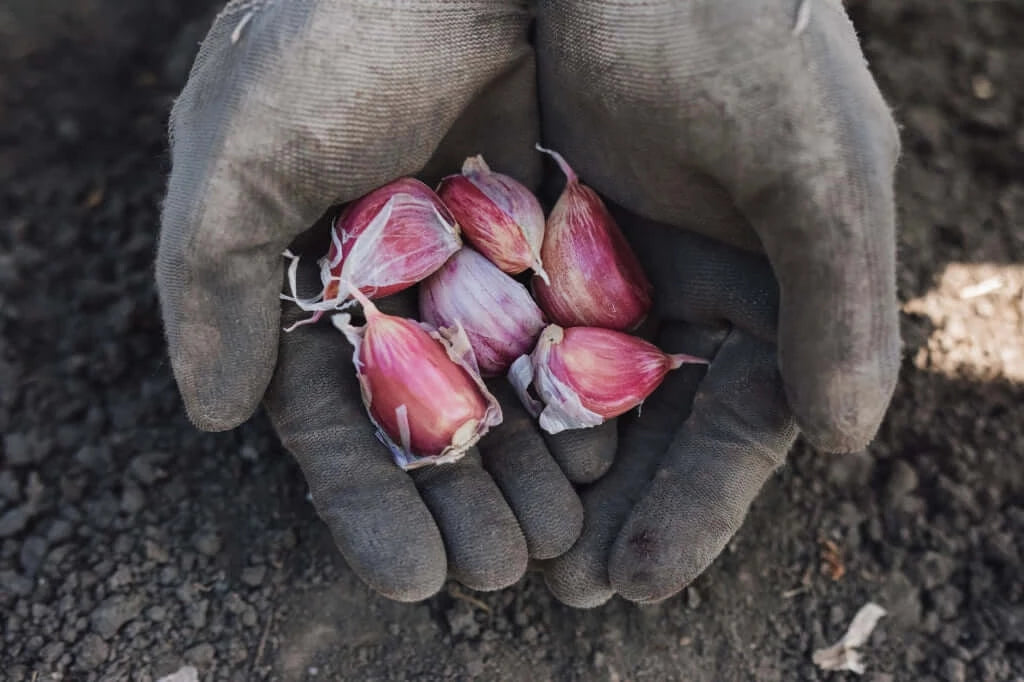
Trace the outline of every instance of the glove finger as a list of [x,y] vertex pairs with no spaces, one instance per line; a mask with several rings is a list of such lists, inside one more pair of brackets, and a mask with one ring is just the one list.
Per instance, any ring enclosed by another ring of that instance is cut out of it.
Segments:
[[[609,564],[609,577],[614,590],[626,599],[643,602],[659,601],[675,594],[707,568],[742,523],[749,505],[769,475],[781,465],[798,432],[788,407],[776,365],[774,347],[734,330],[719,349],[695,398],[692,411],[671,441],[662,464],[615,540]],[[629,458],[629,451],[619,456]]]
[[410,472],[423,499],[437,521],[446,548],[450,576],[471,589],[483,591],[502,589],[516,583],[525,573],[528,561],[528,551],[526,541],[514,515],[495,482],[482,467],[479,453],[475,447],[458,461],[451,464],[424,467]]
[[678,225],[767,253],[779,283],[779,361],[787,395],[802,430],[815,445],[831,452],[863,448],[875,434],[893,393],[899,364],[900,347],[895,279],[894,170],[900,144],[892,116],[869,72],[854,30],[840,3],[763,0],[710,3],[646,2],[641,9],[620,0],[590,3],[562,0],[544,4],[538,19],[538,67],[547,145],[559,147],[587,183],[630,210],[667,224]]
[[[681,419],[685,418],[705,369],[696,365],[686,365],[668,374],[659,388],[644,402],[640,416],[624,416],[619,420],[621,433],[618,454],[609,472],[581,494],[584,507],[584,524],[580,537],[571,549],[563,555],[543,564],[546,583],[556,598],[568,605],[579,608],[595,607],[610,599],[614,592],[608,575],[608,561],[615,538],[641,493],[657,469]],[[657,339],[659,346],[670,351],[686,352],[712,358],[725,336],[725,331],[712,331],[678,323],[664,325]]]
[[[352,349],[343,336],[327,324],[303,326],[282,335],[278,364],[265,398],[266,410],[285,447],[294,455],[305,475],[315,507],[330,530],[341,553],[357,575],[378,592],[399,601],[422,601],[439,591],[446,577],[447,567],[441,533],[410,477],[394,463],[390,454],[377,437],[362,402],[352,360]],[[297,309],[286,309],[283,316],[286,325],[305,315]]]
[[617,420],[610,420],[596,427],[586,429],[566,431],[555,434],[541,433],[549,451],[570,481],[577,484],[592,483],[605,474],[613,462],[618,443]]
[[481,4],[471,0],[443,4],[413,1],[386,6],[370,0],[339,3],[302,0],[257,3],[233,0],[219,16],[203,42],[190,77],[172,111],[170,121],[172,169],[163,211],[156,273],[171,362],[189,417],[204,430],[229,430],[249,417],[263,394],[275,366],[280,319],[281,252],[296,234],[312,225],[330,205],[346,202],[396,177],[420,173],[448,137],[463,145],[473,138],[449,134],[454,123],[466,124],[473,100],[493,82],[513,80],[518,87],[504,102],[511,139],[520,144],[523,130],[535,130],[536,109],[532,86],[532,54],[526,42],[529,10],[515,2]]
[[552,457],[534,423],[506,381],[492,381],[488,386],[502,405],[504,420],[481,440],[479,446],[483,467],[494,479],[512,510],[525,538],[530,558],[545,559],[560,555],[573,545],[579,534],[583,520],[582,503],[566,476]]

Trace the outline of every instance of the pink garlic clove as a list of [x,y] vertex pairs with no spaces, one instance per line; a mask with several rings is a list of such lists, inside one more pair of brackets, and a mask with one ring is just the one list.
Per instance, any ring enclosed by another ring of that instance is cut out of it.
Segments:
[[561,155],[538,145],[538,149],[553,156],[567,178],[567,184],[548,218],[541,255],[549,277],[549,282],[534,277],[534,293],[541,307],[551,320],[562,326],[592,326],[625,331],[635,330],[644,320],[652,307],[652,287],[632,249],[605,205],[596,192],[582,183]]
[[348,290],[353,286],[369,298],[383,298],[412,286],[437,270],[462,244],[457,223],[442,201],[427,185],[413,178],[401,178],[372,191],[347,205],[331,226],[332,242],[327,255],[319,260],[323,288],[320,294],[310,299],[299,299],[296,281],[299,258],[286,251],[284,255],[292,260],[289,270],[290,294],[282,297],[315,314],[289,328],[317,321],[325,311],[345,309],[355,302]]
[[466,246],[447,261],[441,268],[422,283],[419,290],[420,319],[436,328],[448,328],[462,324],[483,376],[488,377],[504,375],[515,358],[530,351],[545,324],[542,312],[533,300],[527,288],[502,271],[480,253]]
[[362,327],[351,326],[349,314],[333,315],[332,320],[354,346],[354,361],[364,404],[381,440],[387,445],[398,465],[406,470],[423,466],[457,461],[493,427],[501,423],[503,415],[499,404],[483,383],[467,338],[461,327],[438,331],[411,320],[383,313],[355,287],[350,293],[363,307],[367,323]]
[[543,209],[534,194],[525,186],[509,176],[491,170],[480,154],[465,160],[460,174],[444,177],[438,187],[438,194],[448,207],[460,226],[466,240],[503,271],[514,276],[532,268],[541,279],[547,280],[540,253],[544,237],[545,223]]
[[553,434],[570,429],[593,427],[639,406],[661,383],[668,372],[686,364],[707,364],[707,360],[684,354],[668,354],[645,340],[618,331],[594,327],[565,328],[551,323],[543,330],[532,354],[519,357],[510,367],[509,379],[527,410],[537,419],[544,430]]

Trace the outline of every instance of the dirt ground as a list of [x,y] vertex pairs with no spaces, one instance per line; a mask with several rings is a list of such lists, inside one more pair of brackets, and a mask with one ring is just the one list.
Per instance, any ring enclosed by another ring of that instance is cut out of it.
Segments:
[[155,680],[190,663],[204,680],[439,679],[566,680],[833,680],[854,676],[817,671],[811,652],[838,639],[859,607],[871,600],[888,609],[864,650],[868,681],[1024,681],[1024,89],[1024,5],[1014,0],[862,0],[849,3],[873,69],[905,132],[899,179],[901,284],[906,354],[901,384],[879,440],[865,453],[833,458],[799,444],[788,465],[768,485],[725,554],[685,592],[657,607],[639,608],[617,599],[592,611],[575,611],[555,602],[535,574],[506,591],[479,595],[454,585],[426,604],[400,605],[371,594],[342,563],[308,502],[302,477],[261,416],[231,434],[198,434],[184,417],[165,357],[151,271],[159,203],[167,170],[165,118],[210,18],[202,2],[10,1],[0,7],[0,559],[0,678],[11,680]]

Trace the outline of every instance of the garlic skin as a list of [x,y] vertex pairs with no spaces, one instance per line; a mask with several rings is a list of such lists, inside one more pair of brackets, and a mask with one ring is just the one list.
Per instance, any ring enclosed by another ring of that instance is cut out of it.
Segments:
[[405,470],[457,461],[493,427],[503,422],[503,415],[499,404],[483,383],[467,338],[461,327],[445,330],[436,330],[411,320],[383,313],[354,286],[350,293],[363,307],[367,323],[361,327],[351,326],[349,314],[336,314],[331,318],[334,325],[344,333],[354,348],[354,360],[364,405],[381,441],[389,448],[397,465]]
[[[639,406],[661,383],[668,372],[686,364],[707,364],[706,360],[691,355],[666,353],[647,341],[618,331],[594,327],[562,327],[553,323],[544,329],[533,352],[516,359],[507,375],[522,403],[545,431],[554,435],[564,430],[593,427]],[[537,397],[530,394],[531,385]]]
[[299,258],[287,250],[284,255],[291,260],[288,273],[291,294],[282,297],[315,314],[287,329],[318,321],[325,311],[345,309],[355,302],[348,290],[353,286],[370,298],[382,298],[411,287],[435,271],[463,245],[458,224],[435,192],[418,180],[406,177],[395,180],[372,191],[347,205],[331,226],[331,245],[326,256],[319,260],[323,289],[316,297],[299,299],[296,280]]
[[515,359],[531,350],[545,323],[542,312],[532,298],[527,288],[515,280],[474,249],[463,247],[438,270],[424,281],[419,288],[419,302],[420,318],[434,328],[451,328],[460,324],[465,331],[482,375],[488,377],[504,375]]
[[531,268],[543,281],[549,278],[540,259],[545,229],[544,211],[535,195],[521,183],[507,175],[492,171],[480,154],[465,159],[460,174],[446,176],[438,185],[437,193],[459,224],[465,239],[504,272],[515,276]]
[[560,154],[537,145],[537,149],[552,156],[566,176],[567,184],[547,220],[545,236],[541,253],[550,281],[534,278],[533,285],[534,293],[541,307],[552,321],[566,327],[591,326],[624,331],[634,330],[644,321],[652,306],[652,287],[638,260],[606,206],[594,190],[580,182],[576,174]]

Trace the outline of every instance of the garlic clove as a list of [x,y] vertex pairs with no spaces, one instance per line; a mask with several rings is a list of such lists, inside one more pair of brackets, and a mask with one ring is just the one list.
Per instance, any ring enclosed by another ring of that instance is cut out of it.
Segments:
[[361,327],[352,326],[349,314],[335,314],[332,321],[354,347],[354,361],[364,404],[382,442],[389,448],[396,463],[405,470],[431,465],[457,461],[493,427],[501,423],[503,418],[500,406],[481,378],[469,341],[461,326],[439,331],[411,320],[382,313],[356,287],[349,292],[363,307],[367,322]]
[[465,331],[483,377],[503,376],[516,358],[530,351],[545,324],[543,313],[532,298],[527,288],[515,280],[474,249],[465,246],[422,283],[419,289],[420,318],[434,328],[449,328],[460,324]]
[[706,360],[691,355],[666,353],[647,341],[618,331],[594,327],[565,328],[551,323],[542,332],[532,353],[516,359],[507,375],[524,406],[539,422],[543,429],[552,434],[569,429],[593,427],[638,407],[660,385],[667,373],[685,364],[707,364]]
[[545,221],[543,210],[535,195],[525,186],[510,176],[492,171],[480,154],[465,160],[460,174],[450,175],[440,182],[437,192],[459,224],[466,240],[503,271],[514,276],[532,268],[542,280],[547,280],[540,253],[544,239]]
[[282,297],[315,314],[289,328],[318,321],[325,311],[345,309],[355,302],[348,290],[353,286],[370,298],[383,298],[410,287],[436,271],[462,244],[457,222],[437,195],[427,185],[413,178],[399,178],[349,203],[332,224],[330,250],[320,261],[322,292],[313,298],[300,299],[297,292],[298,257],[286,251],[284,255],[291,260],[288,273],[291,294]]
[[653,288],[634,253],[608,209],[594,190],[580,182],[576,174],[561,155],[538,145],[537,149],[552,156],[566,176],[567,184],[547,220],[541,254],[549,279],[533,278],[534,293],[541,307],[552,321],[566,327],[591,326],[626,331],[634,330],[643,322],[651,309]]

